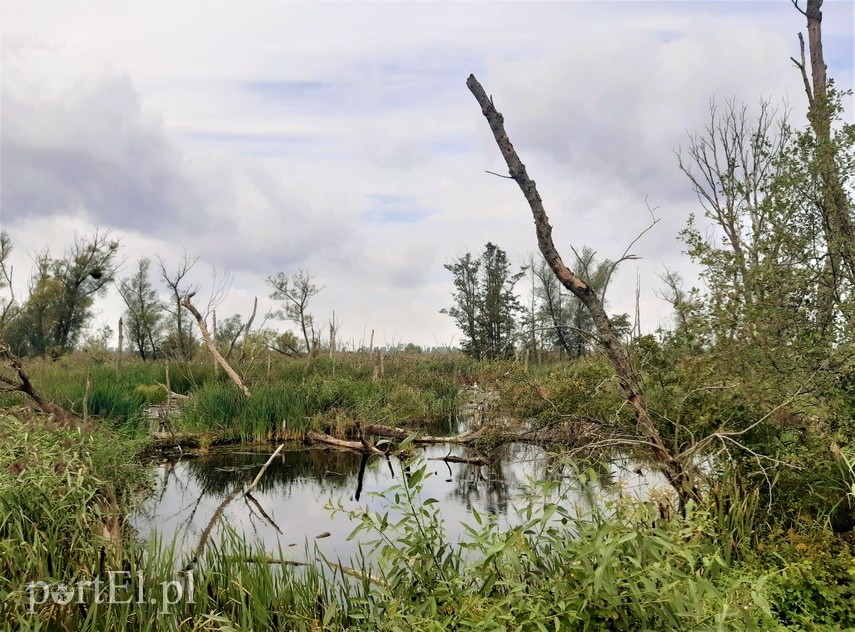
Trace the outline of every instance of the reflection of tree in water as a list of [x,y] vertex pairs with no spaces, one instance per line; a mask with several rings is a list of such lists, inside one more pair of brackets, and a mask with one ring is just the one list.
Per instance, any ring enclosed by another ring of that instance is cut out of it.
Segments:
[[[541,463],[544,455],[543,450],[535,446],[516,444],[505,444],[493,450],[486,466],[479,466],[471,464],[462,464],[457,470],[455,478],[455,486],[451,494],[457,500],[470,512],[475,508],[480,507],[491,515],[504,516],[508,513],[510,501],[524,485],[528,476],[538,477],[537,470],[543,470]],[[525,470],[532,469],[531,475]],[[525,467],[528,463],[535,467]]]
[[[256,488],[257,493],[272,492],[288,497],[296,486],[303,485],[307,479],[312,480],[319,488],[319,494],[355,484],[354,479],[360,466],[361,455],[339,451],[307,448],[296,444],[292,450],[285,449],[271,464]],[[187,462],[187,471],[206,495],[224,496],[240,485],[249,484],[269,457],[269,453],[231,450],[218,450],[207,455]]]
[[[552,482],[558,485],[552,493],[559,497],[569,494],[584,505],[588,504],[586,495],[597,496],[597,490],[610,487],[614,482],[614,473],[604,459],[593,459],[580,461],[558,450],[548,451],[539,446],[518,443],[499,446],[491,453],[488,465],[482,467],[471,464],[464,464],[459,466],[454,477],[455,486],[450,495],[470,512],[480,507],[495,516],[507,516],[513,501],[527,490],[538,496],[539,492],[530,488],[536,482]],[[586,493],[580,493],[578,473],[589,469],[593,470],[598,479],[593,489],[588,482]]]

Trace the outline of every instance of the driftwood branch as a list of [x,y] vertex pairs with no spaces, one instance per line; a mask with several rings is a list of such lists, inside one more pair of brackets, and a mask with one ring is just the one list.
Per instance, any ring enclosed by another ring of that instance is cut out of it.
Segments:
[[628,403],[634,412],[638,426],[651,446],[653,457],[668,480],[678,493],[682,502],[691,499],[699,499],[699,494],[695,487],[695,478],[692,465],[683,463],[664,443],[651,417],[638,377],[627,356],[618,336],[611,325],[601,300],[587,283],[566,266],[556,248],[552,238],[552,228],[534,181],[530,179],[504,128],[504,119],[473,74],[467,80],[467,86],[480,106],[481,110],[489,125],[499,149],[507,164],[510,176],[516,181],[528,203],[533,217],[539,250],[559,281],[582,302],[591,316],[596,328],[600,344],[614,369]]
[[257,486],[266,471],[275,458],[282,450],[285,444],[281,444],[268,459],[262,467],[255,478],[251,483],[244,491],[244,495],[249,495],[252,490]]
[[218,350],[209,332],[204,319],[196,307],[192,305],[191,300],[196,292],[190,292],[181,300],[181,305],[190,311],[197,321],[201,333],[209,349],[216,361],[225,371],[236,385],[239,387],[246,397],[252,396],[249,389],[245,386],[239,376],[223,357]]

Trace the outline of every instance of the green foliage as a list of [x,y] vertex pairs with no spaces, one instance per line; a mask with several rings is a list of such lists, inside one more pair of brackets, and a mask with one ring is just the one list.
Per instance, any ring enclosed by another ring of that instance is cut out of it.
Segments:
[[767,573],[764,588],[765,597],[770,604],[775,623],[789,630],[806,631],[836,629],[851,629],[855,623],[855,552],[850,544],[816,525],[803,523],[792,529],[774,528],[751,549],[746,551],[740,570],[745,573]]
[[[579,299],[563,287],[548,264],[540,257],[532,257],[529,264],[533,289],[532,306],[526,306],[527,311],[524,327],[531,329],[528,344],[531,351],[536,351],[541,345],[545,348],[562,350],[569,358],[577,358],[594,350],[595,328],[591,315]],[[618,264],[608,259],[596,261],[596,250],[584,245],[580,252],[575,250],[571,269],[587,283],[605,305],[609,283]],[[620,337],[627,335],[631,328],[628,314],[610,316],[611,323]]]
[[506,252],[499,247],[488,242],[479,258],[475,259],[471,253],[467,253],[444,267],[453,275],[455,306],[440,311],[454,318],[463,335],[461,347],[468,355],[478,359],[493,359],[511,356],[514,349],[514,336],[521,306],[513,288],[524,272],[512,273]]
[[23,410],[16,413],[5,412],[0,419],[0,558],[5,569],[0,575],[0,595],[5,596],[21,587],[17,584],[47,577],[68,579],[85,576],[87,568],[94,570],[99,548],[111,546],[103,537],[104,525],[116,520],[126,508],[129,498],[144,482],[144,470],[133,460],[134,444],[118,439],[105,429],[92,430],[56,426],[46,417],[35,417]]
[[36,271],[30,282],[30,294],[4,334],[15,355],[49,355],[58,356],[74,348],[81,333],[91,319],[94,297],[104,293],[115,276],[119,242],[110,239],[110,234],[96,231],[90,236],[76,236],[63,258],[53,259],[46,250],[36,257]]
[[[380,585],[366,615],[377,629],[459,629],[661,630],[695,628],[727,630],[749,628],[767,605],[758,591],[763,582],[717,582],[725,566],[718,544],[706,536],[707,520],[701,512],[690,522],[673,522],[661,519],[651,507],[621,502],[602,508],[594,502],[589,513],[580,518],[553,485],[543,485],[522,509],[523,524],[502,532],[493,519],[474,513],[475,524],[467,527],[468,539],[461,547],[447,541],[435,499],[418,500],[422,481],[429,475],[422,464],[411,462],[405,469],[405,481],[381,494],[389,506],[378,512],[364,511],[349,514],[360,521],[353,534],[364,532],[378,536],[369,546],[377,556]],[[580,484],[585,488],[588,475],[581,475]]]
[[298,325],[302,334],[302,349],[297,346],[291,346],[285,338],[279,339],[280,349],[284,352],[291,351],[298,355],[311,352],[318,343],[318,334],[314,327],[314,319],[308,310],[310,300],[324,288],[314,283],[314,277],[305,270],[301,269],[290,277],[282,271],[265,279],[272,291],[269,297],[282,303],[282,309],[274,314],[279,319],[291,321]]
[[[28,613],[26,581],[75,582],[127,568],[146,594],[160,596],[164,582],[179,581],[187,590],[187,577],[176,572],[179,567],[176,544],[154,540],[142,547],[127,530],[118,542],[97,536],[107,515],[98,501],[113,498],[122,512],[145,478],[127,455],[134,452],[133,444],[100,428],[97,432],[53,426],[47,418],[26,421],[7,415],[0,424],[0,546],[4,573],[0,574],[0,616],[18,629],[139,630],[185,629],[405,630],[660,630],[841,629],[854,624],[851,603],[855,594],[855,557],[849,544],[814,523],[795,529],[758,532],[756,495],[739,490],[731,476],[725,477],[708,504],[690,509],[687,518],[666,518],[654,504],[621,499],[605,504],[595,498],[596,480],[591,472],[577,474],[574,485],[539,483],[520,505],[521,524],[503,531],[494,518],[474,513],[464,543],[448,541],[435,499],[423,497],[423,483],[429,475],[422,461],[407,462],[401,482],[379,495],[378,509],[349,512],[357,533],[373,536],[347,578],[341,566],[331,561],[297,569],[278,563],[290,557],[282,551],[272,557],[249,547],[236,532],[226,532],[219,543],[210,545],[193,570],[194,600],[182,599],[165,610],[159,602],[45,604]],[[570,498],[584,498],[581,507],[571,505]],[[738,509],[724,504],[738,497]],[[261,397],[275,405],[273,393]]]
[[138,260],[137,269],[132,276],[122,280],[119,286],[119,293],[126,305],[125,326],[130,345],[139,355],[144,360],[157,357],[161,349],[164,316],[162,303],[150,280],[151,261],[146,257]]
[[589,356],[567,363],[553,364],[526,371],[519,367],[512,367],[504,378],[496,384],[499,394],[499,409],[514,418],[533,419],[540,423],[550,423],[565,419],[571,421],[575,419],[592,420],[608,423],[625,423],[633,418],[623,405],[624,397],[614,377],[613,370],[604,358],[597,356]]

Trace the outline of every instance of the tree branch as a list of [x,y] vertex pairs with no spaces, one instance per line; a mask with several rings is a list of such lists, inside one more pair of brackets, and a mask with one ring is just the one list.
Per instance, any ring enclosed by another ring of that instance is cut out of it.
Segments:
[[806,94],[808,99],[809,105],[812,109],[814,101],[813,91],[807,73],[806,66],[805,45],[803,36],[801,32],[797,34],[800,46],[801,63],[791,56],[790,58],[800,71],[803,81]]

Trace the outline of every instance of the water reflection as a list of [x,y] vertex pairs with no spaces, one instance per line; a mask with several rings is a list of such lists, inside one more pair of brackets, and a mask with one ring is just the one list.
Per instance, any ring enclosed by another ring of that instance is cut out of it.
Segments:
[[[357,553],[359,542],[346,539],[355,526],[343,513],[332,516],[327,507],[330,503],[350,509],[366,506],[376,511],[387,510],[383,498],[371,493],[383,491],[401,481],[402,465],[398,460],[325,449],[310,449],[294,443],[276,457],[251,495],[239,495],[225,509],[211,536],[213,545],[226,525],[241,533],[250,544],[261,544],[274,556],[281,547],[289,559],[305,560],[306,543],[315,543],[329,558],[347,560]],[[570,505],[587,506],[590,495],[579,487],[575,468],[564,459],[533,445],[509,444],[498,448],[485,467],[468,463],[449,463],[439,460],[447,455],[474,456],[463,446],[432,445],[421,449],[431,476],[424,479],[423,497],[436,497],[450,540],[457,540],[465,533],[460,523],[471,522],[472,511],[495,516],[501,527],[517,523],[530,481],[550,480],[556,482]],[[237,486],[249,485],[273,451],[269,445],[258,449],[221,449],[199,458],[166,463],[157,468],[157,491],[131,519],[141,536],[147,538],[156,532],[167,541],[175,538],[179,552],[191,553],[218,507]],[[632,467],[619,463],[602,466],[597,493],[647,487],[647,478],[634,472]]]

